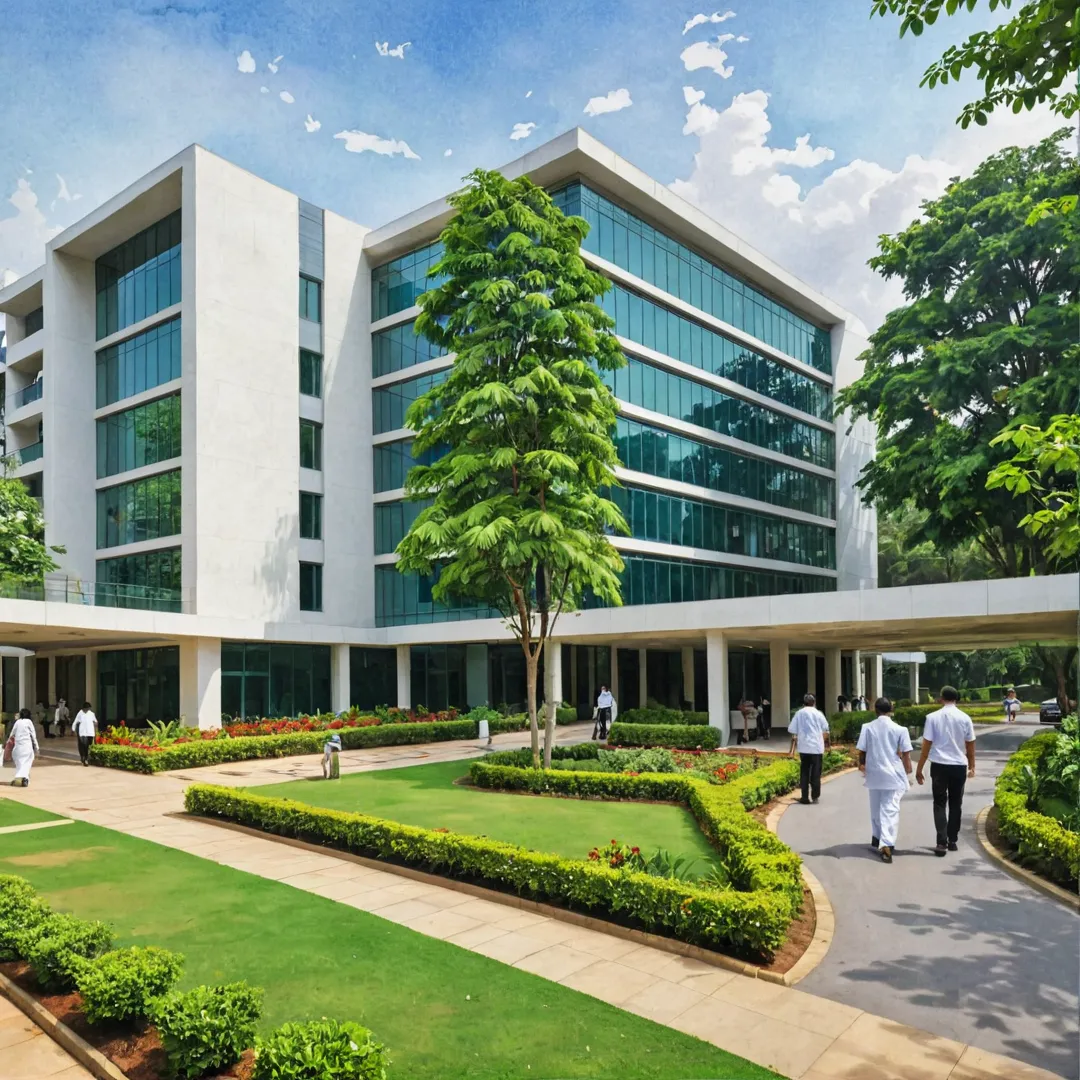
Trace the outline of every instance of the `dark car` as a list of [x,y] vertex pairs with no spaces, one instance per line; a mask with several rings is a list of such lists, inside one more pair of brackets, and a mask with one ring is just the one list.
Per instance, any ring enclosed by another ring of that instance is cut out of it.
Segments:
[[1060,705],[1056,699],[1049,699],[1041,703],[1039,709],[1039,717],[1040,723],[1060,724],[1062,717]]

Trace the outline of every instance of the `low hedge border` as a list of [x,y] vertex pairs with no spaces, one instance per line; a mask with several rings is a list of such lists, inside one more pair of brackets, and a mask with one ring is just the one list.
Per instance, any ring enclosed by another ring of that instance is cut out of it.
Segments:
[[652,724],[629,722],[620,719],[612,724],[608,736],[608,745],[628,747],[664,747],[672,749],[717,749],[719,745],[719,729],[707,725],[689,724]]
[[1043,757],[1052,750],[1057,738],[1056,732],[1046,731],[1032,736],[1010,757],[996,782],[994,801],[1000,833],[1017,852],[1022,863],[1061,886],[1076,892],[1080,878],[1080,835],[1068,831],[1055,819],[1027,808],[1027,801],[1023,789],[1023,770],[1026,765],[1037,771]]
[[708,725],[709,721],[708,713],[703,711],[683,711],[661,706],[661,707],[634,708],[618,714],[616,722],[625,724],[668,725],[689,726]]

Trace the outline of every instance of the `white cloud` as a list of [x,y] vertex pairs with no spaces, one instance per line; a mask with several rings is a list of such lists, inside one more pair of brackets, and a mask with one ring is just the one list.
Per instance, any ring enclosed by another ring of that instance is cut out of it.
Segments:
[[526,92],[525,97],[527,99],[532,96],[533,91],[531,89]]
[[321,122],[313,118],[309,112],[304,123],[306,131],[310,133],[317,132],[322,127]]
[[281,91],[279,95],[280,100],[288,104],[294,103],[295,99],[292,94],[287,91]]
[[684,35],[692,29],[698,26],[711,23],[716,24],[724,22],[735,17],[735,12],[729,10],[723,13],[715,12],[710,15],[698,13],[685,23],[682,33]]
[[334,135],[334,139],[343,140],[347,151],[355,153],[361,153],[369,151],[380,155],[389,156],[400,154],[409,159],[420,160],[419,155],[413,152],[405,141],[393,139],[388,139],[356,130],[345,130]]
[[536,126],[535,122],[519,123],[514,124],[513,129],[509,137],[514,141],[525,139],[529,137]]
[[262,85],[264,86],[260,86],[260,93],[264,94],[268,94],[270,92],[268,86]]
[[683,91],[684,101],[688,106],[692,106],[701,101],[705,96],[705,91],[696,89],[690,86],[684,86]]
[[404,51],[406,47],[411,46],[412,43],[408,41],[402,43],[391,49],[388,41],[380,42],[376,41],[375,46],[380,56],[404,59]]
[[793,168],[812,168],[834,158],[832,149],[811,145],[810,135],[799,137],[792,148],[769,146],[768,95],[759,90],[734,96],[729,107],[717,111],[698,99],[689,109],[683,131],[699,140],[690,175],[671,184],[672,189],[736,232],[773,260],[860,317],[871,330],[904,299],[898,282],[883,279],[867,267],[867,260],[876,253],[878,235],[898,233],[919,216],[921,201],[941,196],[951,176],[968,175],[983,158],[1007,145],[1034,143],[1056,129],[1055,118],[1048,113],[994,114],[986,127],[964,133],[957,127],[928,155],[911,154],[896,169],[862,159],[851,160],[822,178],[798,181],[787,173]]
[[594,116],[622,110],[632,105],[631,95],[628,89],[623,88],[616,90],[611,90],[606,95],[593,97],[589,99],[583,110],[586,115]]
[[75,201],[83,197],[81,194],[72,195],[69,190],[66,181],[60,174],[56,174],[59,187],[57,196],[57,200],[68,202]]
[[452,156],[453,151],[449,148],[444,151],[443,157],[448,157]]
[[734,39],[734,35],[724,34],[717,37],[715,43],[705,41],[693,43],[681,52],[680,57],[687,71],[693,71],[705,68],[711,70],[724,79],[730,78],[733,73],[733,67],[725,64],[729,54],[722,48],[726,43]]
[[45,243],[62,230],[60,226],[49,225],[44,212],[39,208],[37,195],[27,179],[22,178],[17,181],[16,189],[7,201],[15,210],[15,214],[0,219],[0,267],[7,267],[19,274],[25,273],[43,263]]
[[245,49],[240,55],[236,57],[238,71],[246,74],[253,73],[256,69],[256,64],[254,59],[249,50]]
[[267,66],[271,73],[276,74],[279,69],[280,62],[284,57],[282,54],[267,63]]

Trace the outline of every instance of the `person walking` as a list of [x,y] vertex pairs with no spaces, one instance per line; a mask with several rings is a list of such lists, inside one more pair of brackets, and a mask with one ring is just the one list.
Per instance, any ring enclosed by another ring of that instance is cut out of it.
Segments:
[[64,698],[60,698],[57,705],[55,713],[55,720],[59,737],[64,737],[70,724],[70,711]]
[[322,765],[323,774],[325,779],[336,779],[340,777],[340,760],[339,755],[342,749],[341,736],[335,731],[324,745]]
[[1016,695],[1015,689],[1009,688],[1006,693],[1003,703],[1006,721],[1012,724],[1016,720],[1021,710],[1021,703]]
[[748,744],[750,740],[749,732],[752,728],[756,730],[758,711],[754,703],[751,699],[745,699],[740,706],[740,710],[743,720],[742,730],[737,733],[737,745]]
[[23,708],[13,726],[4,748],[10,753],[15,770],[15,776],[10,785],[28,787],[31,768],[35,757],[40,751],[35,727],[30,710]]
[[46,739],[55,737],[51,730],[52,718],[49,714],[44,704],[39,700],[34,704],[31,714],[31,721],[41,727],[43,737]]
[[975,777],[975,734],[971,718],[958,708],[959,692],[951,686],[944,686],[939,694],[942,708],[929,714],[925,721],[920,758],[916,770],[916,780],[919,785],[924,785],[924,767],[929,758],[936,838],[935,855],[943,858],[948,851],[956,851],[962,812],[962,803],[966,780]]
[[787,729],[792,735],[791,753],[798,749],[800,760],[800,770],[801,804],[818,803],[820,796],[822,764],[824,753],[829,743],[830,733],[827,719],[816,707],[816,700],[814,694],[806,694],[803,699],[803,707],[796,712]]
[[84,767],[89,767],[89,751],[94,742],[98,727],[98,722],[89,702],[85,702],[77,715],[72,726],[77,739],[80,758]]
[[602,685],[596,702],[596,724],[594,728],[594,739],[598,733],[600,741],[606,741],[615,706],[615,700],[607,685]]
[[759,734],[759,738],[767,741],[771,741],[771,704],[767,698],[763,697],[761,703],[758,720]]
[[889,699],[882,697],[875,701],[875,719],[863,724],[857,744],[859,767],[865,778],[864,785],[868,791],[871,823],[871,847],[877,850],[883,862],[891,863],[898,833],[901,799],[910,786],[912,746],[908,730],[892,720],[893,706]]

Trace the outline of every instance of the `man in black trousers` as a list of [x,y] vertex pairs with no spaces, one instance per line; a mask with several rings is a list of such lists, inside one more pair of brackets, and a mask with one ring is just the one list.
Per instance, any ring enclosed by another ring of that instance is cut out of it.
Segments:
[[918,785],[924,784],[924,766],[929,758],[936,834],[935,856],[944,857],[948,851],[957,851],[962,811],[962,803],[966,780],[975,776],[975,735],[971,718],[958,708],[959,692],[951,686],[944,686],[940,695],[941,709],[928,715],[925,721],[921,753],[916,772]]

